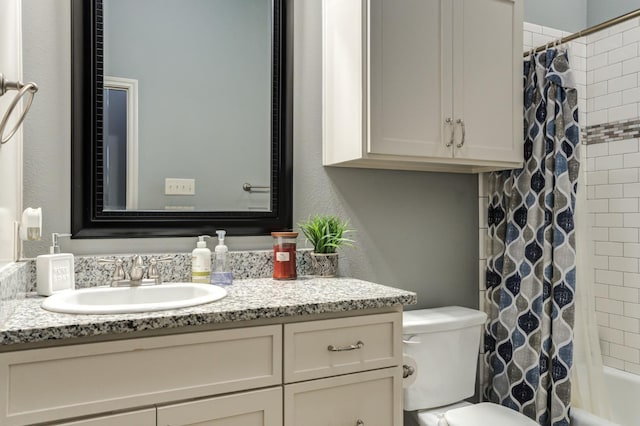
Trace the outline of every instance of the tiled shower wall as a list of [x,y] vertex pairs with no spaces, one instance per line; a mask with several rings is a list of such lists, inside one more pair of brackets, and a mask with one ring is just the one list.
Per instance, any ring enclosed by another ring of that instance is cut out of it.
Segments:
[[635,19],[587,37],[587,119],[586,158],[588,210],[593,216],[594,255],[596,310],[604,364],[640,375],[640,152],[638,140],[640,136],[640,21]]

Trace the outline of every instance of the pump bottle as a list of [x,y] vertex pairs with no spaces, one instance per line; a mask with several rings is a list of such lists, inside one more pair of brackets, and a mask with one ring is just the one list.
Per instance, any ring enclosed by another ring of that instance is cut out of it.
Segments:
[[50,254],[37,256],[36,261],[36,269],[37,291],[38,295],[48,296],[61,291],[75,288],[74,255],[69,253],[62,253],[57,238],[71,236],[71,234],[66,234],[52,233],[52,245],[49,251]]
[[222,230],[216,231],[218,238],[218,244],[215,248],[215,267],[211,277],[211,283],[218,285],[228,285],[232,284],[233,278],[232,273],[230,270],[228,262],[228,249],[224,242],[226,231]]
[[196,247],[192,252],[192,283],[203,283],[207,284],[210,283],[211,275],[211,263],[212,257],[211,250],[207,248],[205,239],[211,238],[207,235],[198,236],[198,241]]

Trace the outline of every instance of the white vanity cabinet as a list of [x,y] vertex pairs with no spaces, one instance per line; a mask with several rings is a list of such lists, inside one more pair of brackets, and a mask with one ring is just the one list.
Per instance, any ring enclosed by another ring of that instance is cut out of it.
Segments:
[[473,172],[519,167],[523,160],[523,123],[522,56],[523,0],[323,0],[323,165],[394,169]]
[[184,425],[233,426],[293,426],[321,424],[348,424],[364,421],[364,425],[402,426],[401,387],[401,309],[369,311],[367,315],[351,313],[337,318],[311,316],[255,322],[248,326],[152,337],[101,342],[0,353],[0,425],[19,426],[48,422],[69,426],[145,425],[172,426]]

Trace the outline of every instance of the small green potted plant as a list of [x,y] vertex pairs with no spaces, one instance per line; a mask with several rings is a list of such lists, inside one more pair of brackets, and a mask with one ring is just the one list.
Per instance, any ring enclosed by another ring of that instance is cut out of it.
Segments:
[[346,235],[354,231],[348,229],[348,221],[332,215],[316,215],[311,217],[306,221],[298,224],[302,232],[313,247],[313,252],[311,253],[312,265],[315,275],[325,277],[333,277],[337,275],[338,261],[338,255],[337,250],[343,246],[353,246],[354,241],[348,238]]

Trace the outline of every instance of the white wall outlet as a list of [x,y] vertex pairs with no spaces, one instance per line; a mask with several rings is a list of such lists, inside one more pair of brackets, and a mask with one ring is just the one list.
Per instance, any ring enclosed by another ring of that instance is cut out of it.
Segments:
[[165,179],[165,195],[195,195],[195,179],[166,178]]

